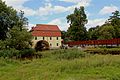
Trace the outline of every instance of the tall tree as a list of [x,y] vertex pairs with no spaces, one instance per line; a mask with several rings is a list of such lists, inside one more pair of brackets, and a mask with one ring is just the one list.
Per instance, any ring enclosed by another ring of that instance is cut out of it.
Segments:
[[111,15],[110,18],[108,20],[111,24],[113,26],[119,26],[120,27],[119,23],[120,25],[120,12],[118,11],[116,11],[112,13],[112,17]]
[[116,11],[112,13],[114,15],[110,16],[110,18],[108,20],[110,24],[114,27],[115,31],[115,37],[113,38],[120,38],[120,12],[118,11]]
[[69,36],[70,40],[78,41],[79,40],[86,40],[87,38],[87,31],[85,27],[85,24],[87,24],[87,17],[85,13],[84,8],[82,5],[80,8],[75,8],[74,13],[67,16],[67,22],[70,23],[70,27],[68,28],[68,32],[67,32]]
[[21,27],[23,27],[23,25],[27,23],[27,17],[26,19],[23,15],[23,14],[22,10],[20,13],[17,13],[17,11],[11,7],[10,7],[5,4],[6,3],[1,0],[0,1],[0,40],[5,40],[7,37],[7,35],[10,29],[15,26],[20,27],[22,29]]

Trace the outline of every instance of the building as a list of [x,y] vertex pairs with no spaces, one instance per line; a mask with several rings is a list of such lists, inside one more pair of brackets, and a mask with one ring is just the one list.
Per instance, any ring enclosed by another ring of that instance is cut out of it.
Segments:
[[33,42],[33,46],[34,48],[39,41],[44,41],[48,42],[49,46],[49,48],[59,48],[61,45],[61,40],[62,42],[61,36],[61,32],[57,25],[52,25],[42,24],[38,24],[34,27],[32,27],[32,32],[31,30],[32,34],[33,38],[34,36]]

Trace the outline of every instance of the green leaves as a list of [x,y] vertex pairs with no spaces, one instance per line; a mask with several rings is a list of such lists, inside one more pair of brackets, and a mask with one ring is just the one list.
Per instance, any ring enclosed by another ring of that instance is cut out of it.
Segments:
[[18,50],[25,49],[25,48],[29,48],[30,47],[31,39],[32,41],[32,36],[30,32],[27,32],[26,28],[25,30],[24,28],[21,32],[20,29],[18,27],[14,27],[10,30],[10,34],[11,36],[6,40],[8,41],[8,45],[10,48],[14,48]]
[[70,26],[67,33],[68,33],[70,40],[78,41],[79,40],[86,40],[87,38],[87,32],[85,27],[84,27],[87,22],[87,17],[84,11],[84,7],[82,6],[79,8],[75,8],[74,13],[67,16],[66,19],[67,17],[67,22],[70,23]]
[[97,26],[89,29],[88,33],[89,35],[89,39],[97,40],[98,39],[109,39],[116,38],[120,38],[120,15],[119,11],[116,11],[112,13],[114,15],[110,16],[110,18],[101,26]]
[[22,30],[24,26],[28,24],[27,20],[28,21],[29,20],[25,17],[24,16],[24,12],[22,11],[21,10],[18,14],[16,10],[11,7],[8,6],[4,3],[6,2],[3,2],[0,0],[0,40],[5,40],[7,37],[8,32],[9,34],[9,30],[15,26],[19,27],[21,30]]

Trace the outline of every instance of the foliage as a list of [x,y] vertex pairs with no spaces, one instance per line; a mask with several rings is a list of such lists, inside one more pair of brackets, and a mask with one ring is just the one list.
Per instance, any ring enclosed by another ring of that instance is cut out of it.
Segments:
[[74,13],[67,16],[67,22],[70,23],[70,27],[69,27],[67,32],[69,36],[70,40],[76,40],[74,41],[82,40],[86,40],[87,38],[87,32],[85,27],[84,27],[87,22],[87,17],[84,11],[84,7],[82,6],[79,8],[75,8]]
[[101,26],[97,26],[89,29],[88,32],[89,36],[88,34],[89,38],[89,39],[93,40],[102,39],[109,39],[116,38],[120,38],[120,24],[119,26],[120,22],[120,12],[118,11],[116,11],[112,13],[112,17],[111,15],[110,18]]
[[111,54],[116,55],[120,54],[120,48],[95,48],[91,49],[88,49],[85,51],[93,54],[104,54],[102,55]]
[[0,50],[0,57],[7,58],[11,58],[20,59],[27,58],[34,57],[35,50],[30,48],[21,50],[17,50],[13,48],[8,49]]
[[93,27],[88,30],[88,38],[91,40],[97,40],[99,36],[98,30],[99,32],[99,26],[95,26],[97,27]]
[[0,0],[0,41],[1,39],[4,40],[7,36],[7,32],[10,30],[8,29],[17,24],[16,20],[17,22],[17,13],[12,7],[8,7],[5,3],[6,2],[2,2],[2,0]]
[[7,48],[6,47],[5,41],[0,40],[0,50]]
[[[22,55],[26,55],[33,54],[31,53],[35,51],[31,51],[33,50],[28,48],[31,48],[32,42],[31,43],[32,37],[31,33],[27,31],[28,30],[24,28],[27,26],[28,22],[27,22],[28,20],[25,16],[24,18],[24,13],[25,12],[21,11],[19,13],[14,9],[13,8],[6,5],[4,1],[0,0],[0,54],[1,52],[0,57],[2,57],[7,58],[5,57],[11,58],[15,56],[16,57],[20,57]],[[23,50],[22,52],[20,51]]]
[[94,40],[99,40],[108,39],[112,39],[116,37],[114,36],[116,36],[114,27],[111,25],[101,25],[103,26],[99,26],[92,28],[90,28],[88,32],[89,36],[89,39]]
[[116,11],[112,13],[114,15],[110,16],[109,20],[108,18],[108,23],[109,23],[113,26],[119,27],[120,29],[120,24],[119,26],[120,22],[120,12],[118,11]]
[[112,13],[114,15],[110,16],[110,18],[108,20],[111,25],[114,26],[115,32],[115,38],[120,38],[120,12],[118,11],[116,11]]
[[62,36],[61,37],[64,41],[65,42],[69,41],[68,35],[66,31],[61,31]]
[[16,10],[11,7],[7,6],[4,1],[3,3],[2,0],[0,0],[0,40],[4,40],[8,37],[9,31],[9,30],[15,26],[19,27],[21,30],[23,27],[24,26],[27,24],[27,20],[29,20],[25,17],[24,16],[23,10],[22,12],[21,10],[18,14]]
[[9,58],[11,58],[19,55],[19,51],[15,49],[11,48],[13,49],[1,50],[0,51],[0,57]]
[[101,29],[100,27],[98,34],[99,32],[99,36],[98,39],[111,39],[115,37],[115,30],[113,26],[101,26]]
[[14,48],[18,50],[27,49],[25,48],[29,48],[32,46],[29,44],[32,44],[31,39],[32,41],[32,37],[31,33],[30,33],[25,29],[24,28],[21,32],[19,28],[15,27],[14,27],[10,30],[10,34],[8,35],[10,35],[8,39],[6,39],[6,42],[8,43],[6,43],[9,49],[10,48]]
[[30,58],[34,57],[35,51],[34,49],[30,48],[21,50],[20,49],[19,58]]

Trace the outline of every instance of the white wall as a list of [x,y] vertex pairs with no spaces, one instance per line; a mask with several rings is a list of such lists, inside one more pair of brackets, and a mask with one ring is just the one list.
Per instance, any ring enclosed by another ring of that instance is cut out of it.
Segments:
[[[50,41],[50,37],[44,37],[44,40],[48,42],[50,46],[51,43],[50,49],[51,48],[59,48],[61,45],[61,40],[62,42],[61,36],[60,38],[59,36],[57,41],[57,37],[51,37],[51,39]],[[43,40],[43,37],[37,37],[37,40],[36,38],[35,40],[36,37],[34,37],[33,42],[33,47],[35,47],[36,43],[41,40]],[[58,45],[57,46],[57,44],[58,44]]]

